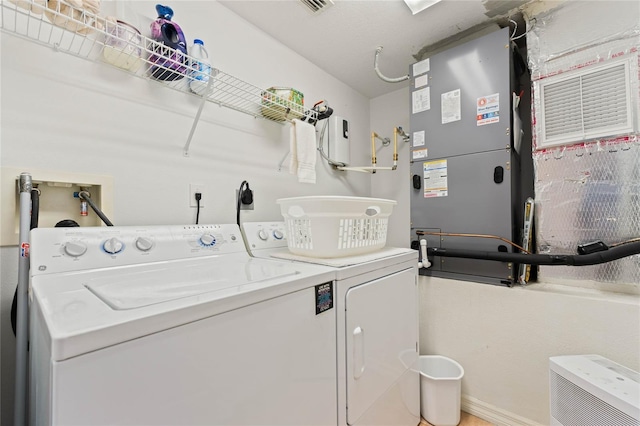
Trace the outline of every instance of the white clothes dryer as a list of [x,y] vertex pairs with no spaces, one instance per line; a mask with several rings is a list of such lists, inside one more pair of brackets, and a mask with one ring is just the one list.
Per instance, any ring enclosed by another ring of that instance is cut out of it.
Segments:
[[336,337],[338,400],[338,424],[342,426],[349,425],[414,426],[420,423],[420,394],[418,328],[417,252],[410,249],[386,247],[374,253],[340,258],[318,259],[295,255],[287,251],[286,230],[283,222],[248,222],[242,224],[243,238],[251,255],[257,258],[288,260],[297,264],[316,264],[333,271],[335,279],[335,310],[337,329]]
[[247,254],[237,225],[192,225],[188,226],[65,228],[34,229],[31,234],[30,321],[30,425],[329,425],[337,422],[336,318],[327,288],[332,286],[334,274],[326,268],[301,263],[253,258]]

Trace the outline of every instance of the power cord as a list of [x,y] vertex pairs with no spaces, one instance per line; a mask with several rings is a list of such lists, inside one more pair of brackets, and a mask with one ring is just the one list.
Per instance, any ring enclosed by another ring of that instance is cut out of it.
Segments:
[[253,193],[249,186],[249,184],[245,179],[241,184],[238,190],[237,203],[237,225],[240,226],[240,211],[241,203],[244,205],[249,205],[253,203]]
[[202,198],[202,193],[196,192],[195,195],[196,205],[197,203],[196,219],[195,224],[199,224],[200,205],[200,201]]

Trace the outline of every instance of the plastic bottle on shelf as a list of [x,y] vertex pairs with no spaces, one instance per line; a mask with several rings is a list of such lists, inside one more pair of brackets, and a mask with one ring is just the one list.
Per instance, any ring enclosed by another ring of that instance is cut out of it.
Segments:
[[[152,63],[151,72],[153,77],[160,80],[172,81],[183,78],[187,70],[185,65],[187,50],[185,37],[180,26],[171,20],[173,16],[173,11],[170,7],[157,4],[156,9],[158,16],[156,20],[151,23],[151,36],[156,42],[151,47],[152,53],[148,59]],[[173,50],[163,48],[163,46],[167,46]]]
[[209,86],[209,80],[211,76],[211,67],[207,50],[205,49],[203,41],[199,39],[195,39],[190,51],[190,55],[194,60],[191,65],[189,80],[189,86],[191,91],[200,95],[205,95]]

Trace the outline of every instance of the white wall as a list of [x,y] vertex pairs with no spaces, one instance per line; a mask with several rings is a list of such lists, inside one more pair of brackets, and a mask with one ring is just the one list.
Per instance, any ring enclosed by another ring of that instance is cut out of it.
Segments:
[[604,293],[543,284],[510,288],[437,278],[421,277],[420,288],[421,294],[420,340],[421,353],[443,355],[458,361],[466,371],[462,383],[462,393],[490,406],[542,424],[549,424],[548,360],[550,356],[581,354],[599,354],[636,371],[640,371],[640,304],[635,296]]
[[[114,183],[114,215],[110,218],[115,225],[194,223],[196,210],[188,207],[188,183],[203,183],[205,206],[200,215],[200,223],[235,223],[235,191],[245,178],[255,193],[255,210],[243,212],[243,220],[281,220],[276,198],[303,195],[370,195],[369,175],[335,173],[318,159],[316,185],[302,184],[284,168],[278,172],[278,164],[288,150],[288,126],[262,120],[210,104],[206,106],[192,142],[189,158],[181,154],[198,105],[198,99],[131,76],[113,68],[75,58],[3,33],[1,37],[1,134],[2,166],[33,170],[54,170],[112,176]],[[291,51],[215,2],[181,1],[173,4],[174,18],[190,41],[198,37],[205,41],[213,66],[259,87],[282,86],[295,87],[305,94],[305,105],[310,106],[318,100],[327,99],[336,112],[351,121],[352,158],[360,163],[368,162],[369,100]],[[2,268],[0,276],[1,424],[11,425],[13,400],[14,338],[10,328],[9,313],[17,278],[17,248],[4,246],[0,251]],[[131,2],[133,10],[144,16],[142,31],[155,16],[155,2]],[[103,10],[114,5],[103,1]]]

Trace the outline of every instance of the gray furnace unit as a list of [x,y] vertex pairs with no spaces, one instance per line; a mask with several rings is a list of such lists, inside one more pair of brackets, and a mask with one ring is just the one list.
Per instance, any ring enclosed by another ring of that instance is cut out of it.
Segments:
[[[519,73],[513,72],[514,52],[507,27],[431,56],[411,66],[411,119],[411,207],[412,247],[416,248],[420,239],[425,238],[429,247],[515,253],[520,252],[504,240],[480,237],[454,236],[447,234],[470,234],[493,235],[521,245],[520,235],[525,197],[520,188],[520,155],[516,152],[521,139],[520,121],[513,113],[513,94],[521,90],[516,74],[525,74],[521,63]],[[431,268],[419,270],[421,274],[501,285],[513,285],[517,276],[517,265],[505,262],[447,257],[434,257]],[[531,163],[530,143],[522,145],[521,154]]]

